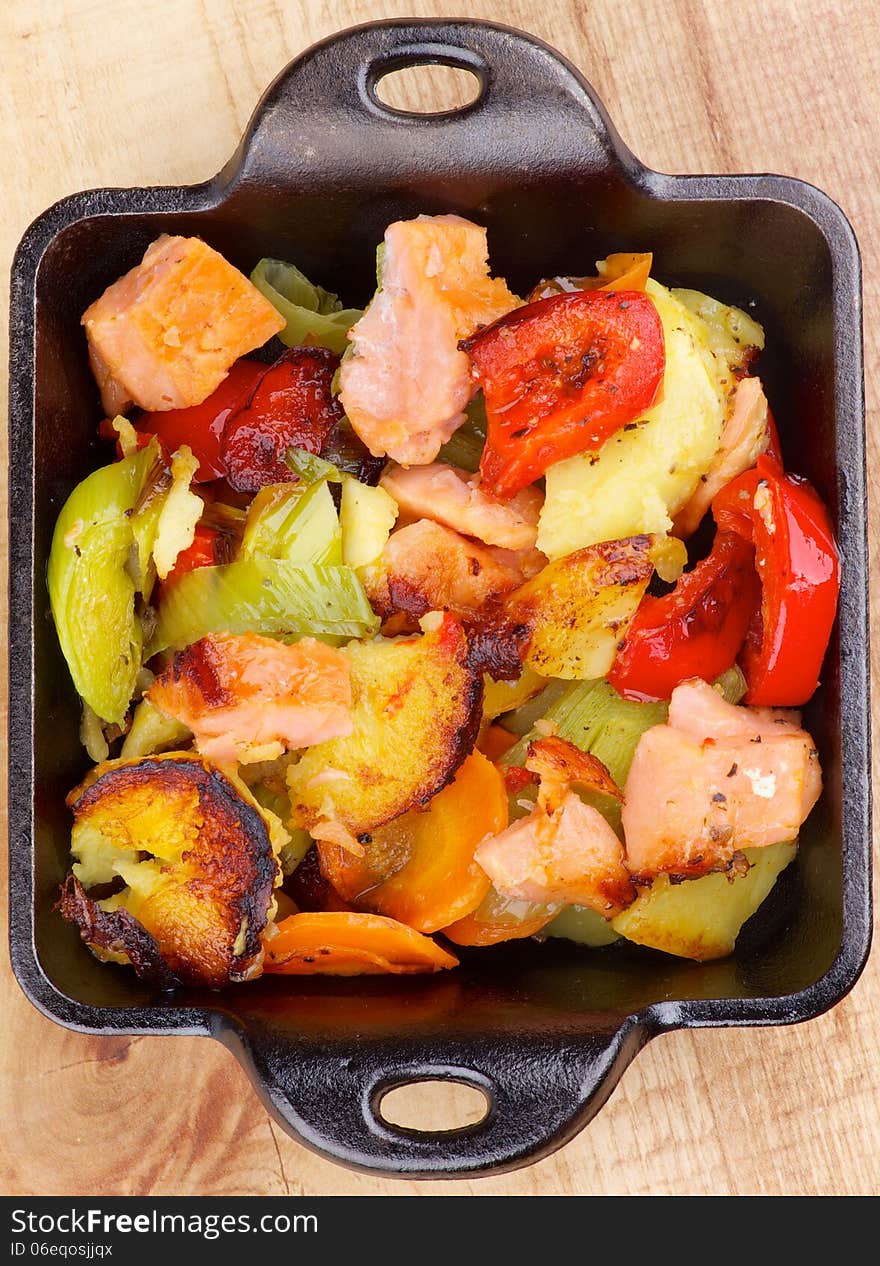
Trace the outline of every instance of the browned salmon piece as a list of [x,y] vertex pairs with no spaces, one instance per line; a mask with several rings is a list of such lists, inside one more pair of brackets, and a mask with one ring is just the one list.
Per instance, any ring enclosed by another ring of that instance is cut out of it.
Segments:
[[507,501],[500,501],[481,490],[478,477],[441,462],[405,468],[392,463],[380,480],[382,487],[398,502],[402,523],[425,517],[488,544],[515,551],[531,549],[536,544],[538,519],[543,503],[543,494],[535,487],[525,488]]
[[149,700],[160,711],[181,721],[193,732],[199,752],[218,763],[248,763],[275,758],[287,750],[295,750],[352,733],[350,665],[345,653],[309,637],[289,645],[251,633],[242,635],[213,634],[178,653],[146,694]]
[[797,715],[766,709],[753,709],[729,704],[704,681],[684,683],[673,692],[668,725],[655,726],[640,737],[627,781],[622,817],[628,867],[638,881],[648,882],[661,873],[691,877],[731,867],[740,851],[794,839],[821,792],[821,775],[816,748],[810,735],[799,727]]
[[719,447],[708,469],[691,498],[675,517],[673,532],[684,540],[693,534],[708,511],[713,499],[724,486],[754,465],[769,444],[768,417],[768,403],[760,381],[757,377],[747,377],[739,381],[734,391],[729,410],[722,432]]
[[702,680],[696,679],[683,683],[672,693],[667,724],[701,742],[761,738],[782,733],[803,733],[800,713],[794,709],[733,706],[715,689]]
[[594,754],[583,751],[574,744],[556,735],[550,735],[530,742],[524,768],[537,775],[540,783],[538,802],[540,806],[552,810],[556,808],[566,793],[574,786],[619,800],[624,799],[606,766]]
[[492,881],[497,892],[508,899],[551,904],[585,906],[610,919],[631,903],[636,894],[623,860],[623,848],[616,834],[603,816],[594,808],[583,803],[573,791],[567,791],[556,810],[550,813],[539,807],[495,836],[484,841],[475,849],[475,859]]
[[101,391],[103,406],[111,417],[134,404],[153,412],[199,405],[221,384],[235,360],[262,345],[283,328],[286,321],[245,276],[199,238],[162,235],[149,246],[141,263],[110,286],[86,311],[81,319],[88,338],[91,366]]
[[432,463],[442,445],[465,420],[464,409],[475,388],[467,355],[457,347],[460,340],[519,305],[502,279],[491,279],[488,272],[486,229],[454,215],[446,215],[394,222],[385,231],[381,286],[363,316],[348,333],[353,347],[340,368],[340,399],[353,428],[375,456],[387,455],[406,466]]
[[522,575],[516,568],[497,560],[492,551],[429,519],[422,519],[392,533],[378,562],[365,571],[364,578],[365,591],[374,609],[385,620],[400,612],[416,619],[431,610],[446,610],[467,622],[497,613],[505,596],[522,583]]

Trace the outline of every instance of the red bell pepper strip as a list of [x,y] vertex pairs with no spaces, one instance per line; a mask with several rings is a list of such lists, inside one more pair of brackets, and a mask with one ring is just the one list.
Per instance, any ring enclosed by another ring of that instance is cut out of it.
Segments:
[[196,526],[194,540],[189,547],[178,554],[174,566],[160,586],[160,597],[184,575],[200,567],[217,565],[219,560],[217,554],[217,544],[221,535],[216,529],[200,523]]
[[471,358],[473,375],[485,395],[488,432],[480,467],[483,490],[506,499],[541,476],[551,464],[585,450],[594,449],[652,405],[666,368],[663,329],[655,306],[647,294],[632,290],[613,292],[593,290],[558,294],[517,309],[459,343]]
[[767,416],[767,429],[769,437],[769,443],[763,455],[777,464],[780,469],[784,468],[780,435],[771,410],[768,407]]
[[711,553],[679,579],[674,589],[663,597],[645,597],[633,618],[607,679],[625,698],[643,701],[669,699],[675,686],[695,676],[711,682],[735,663],[760,596],[752,545],[734,532],[718,532]]
[[775,461],[762,455],[756,466],[725,487],[713,501],[713,513],[720,531],[732,531],[754,543],[757,570],[761,583],[761,600],[750,625],[739,661],[748,684],[747,705],[800,706],[807,702],[817,688],[819,675],[835,618],[839,593],[839,558],[828,513],[819,496],[806,480],[784,473]]
[[[221,453],[222,438],[227,419],[241,404],[265,372],[266,366],[254,360],[240,359],[232,365],[227,377],[202,404],[181,409],[144,413],[133,420],[134,430],[148,438],[157,435],[165,453],[170,456],[182,445],[188,445],[200,464],[194,482],[206,482],[225,474]],[[100,432],[107,438],[115,438],[115,431],[108,435],[104,422]]]
[[253,492],[268,484],[290,481],[296,477],[283,461],[288,448],[296,447],[318,455],[342,419],[344,412],[330,388],[340,358],[324,347],[303,347],[291,348],[269,367],[265,367],[249,396],[228,419],[222,446],[222,455],[226,475],[231,485],[240,491]]

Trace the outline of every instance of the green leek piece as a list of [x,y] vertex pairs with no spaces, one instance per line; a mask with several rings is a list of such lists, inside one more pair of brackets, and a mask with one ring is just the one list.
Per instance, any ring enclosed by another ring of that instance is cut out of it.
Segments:
[[[667,720],[668,703],[639,703],[623,699],[605,679],[570,684],[543,714],[545,720],[555,724],[558,736],[593,754],[605,764],[618,786],[624,786],[638,741],[644,731]],[[533,729],[502,757],[505,765],[522,765],[526,757],[529,742],[541,737],[538,730]]]
[[93,764],[99,764],[107,759],[109,755],[109,746],[105,735],[102,721],[87,703],[83,703],[82,715],[80,727],[80,740]]
[[732,952],[741,927],[764,901],[782,871],[796,857],[796,841],[743,850],[750,867],[746,874],[730,880],[726,874],[715,873],[677,883],[664,874],[656,877],[650,887],[643,890],[634,903],[612,920],[613,928],[630,941],[678,956],[702,961],[722,957]]
[[[285,878],[292,874],[296,869],[313,843],[311,836],[303,828],[293,828],[290,832],[290,840],[282,848],[279,855],[279,861]],[[271,803],[264,806],[281,816]],[[289,798],[284,813],[286,818],[290,811]]]
[[142,629],[134,608],[136,584],[127,566],[133,553],[140,554],[140,543],[133,532],[132,515],[155,463],[158,446],[151,442],[146,448],[92,473],[74,489],[57,518],[50,555],[47,579],[52,612],[62,650],[76,688],[83,700],[105,723],[122,724],[141,665]]
[[188,746],[192,738],[190,730],[177,719],[167,716],[154,707],[147,699],[142,699],[135,709],[130,729],[126,735],[120,754],[123,759],[139,759],[156,753]]
[[323,458],[300,448],[289,448],[284,457],[285,463],[303,484],[310,485],[323,479],[330,482],[340,482],[342,477],[340,470],[334,465]]
[[569,906],[541,931],[541,936],[564,938],[587,946],[596,948],[611,944],[620,939],[620,935],[605,918],[598,913],[588,908],[576,906]]
[[158,441],[154,438],[143,451],[152,453],[150,466],[145,475],[143,485],[130,518],[130,524],[135,544],[128,565],[137,590],[148,601],[156,578],[156,568],[153,553],[159,532],[160,520],[172,486],[172,477],[161,451]]
[[278,336],[288,348],[306,343],[319,345],[341,354],[348,345],[347,331],[363,314],[361,310],[343,308],[338,296],[310,282],[300,270],[293,265],[276,259],[264,258],[259,261],[251,274],[251,281],[287,321],[285,329]]
[[485,897],[471,916],[476,923],[480,924],[514,928],[518,925],[526,922],[532,923],[537,919],[545,918],[547,923],[561,912],[561,905],[535,902],[504,896],[491,886]]
[[[590,752],[605,764],[618,786],[623,789],[640,736],[652,726],[664,723],[668,715],[668,703],[641,703],[624,700],[605,679],[567,684],[542,715],[544,720],[556,726],[554,733],[585,751]],[[600,812],[619,835],[622,831],[620,803],[614,798],[588,792],[581,797]],[[541,737],[540,730],[533,728],[501,758],[504,765],[523,766],[530,743]],[[526,811],[518,801],[529,798],[527,789],[511,798],[511,816],[520,816]],[[549,695],[550,686],[542,694]]]
[[310,564],[304,565],[258,556],[215,567],[201,567],[183,576],[164,597],[155,633],[148,648],[148,656],[169,648],[179,650],[213,632],[255,633],[279,637],[312,636],[335,642],[373,635],[380,624],[369,604],[357,576],[351,568]]
[[399,513],[396,501],[381,487],[370,487],[347,475],[343,481],[339,520],[342,531],[343,562],[347,565],[356,568],[368,566],[376,562],[383,551]]
[[441,448],[437,459],[474,474],[478,469],[486,439],[487,423],[484,398],[482,392],[478,392],[466,407],[467,419]]
[[[531,733],[536,721],[548,716],[552,707],[558,702],[560,698],[571,690],[571,682],[553,679],[538,693],[514,709],[499,717],[499,724],[512,733],[521,737],[528,735],[532,738],[538,737],[537,733]],[[506,763],[521,764],[522,760],[518,759],[513,761],[506,760]],[[522,746],[522,759],[525,758],[526,746]],[[518,753],[521,745],[513,749]]]
[[748,687],[745,677],[739,666],[735,665],[723,673],[712,683],[727,702],[735,705],[740,703],[747,691]]
[[267,486],[258,492],[249,510],[240,550],[240,558],[264,556],[298,564],[319,564],[336,567],[342,563],[342,533],[336,509],[326,480],[322,479],[310,486],[296,483]]

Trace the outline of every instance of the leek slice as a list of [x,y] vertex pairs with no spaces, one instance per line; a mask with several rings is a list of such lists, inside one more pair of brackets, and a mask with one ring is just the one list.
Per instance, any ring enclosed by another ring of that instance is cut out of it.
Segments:
[[747,873],[730,880],[725,873],[713,873],[674,884],[668,875],[658,875],[649,889],[644,889],[632,904],[612,920],[612,927],[629,941],[677,956],[703,961],[723,957],[732,952],[742,926],[759,908],[783,871],[796,856],[797,844],[792,841],[743,851],[750,865]]
[[472,473],[478,470],[486,439],[487,423],[483,393],[478,391],[466,407],[467,419],[441,448],[436,459]]
[[120,754],[123,759],[137,759],[170,749],[181,749],[190,743],[192,735],[188,728],[179,721],[160,712],[146,699],[141,699],[134,711],[131,726],[125,738]]
[[368,602],[355,572],[350,567],[292,563],[259,555],[216,567],[201,567],[182,577],[164,597],[156,628],[147,652],[148,656],[169,648],[179,650],[213,632],[255,633],[278,637],[312,636],[336,642],[373,635],[380,624]]
[[264,258],[259,261],[251,274],[251,281],[288,322],[278,336],[285,345],[292,347],[306,343],[321,345],[341,355],[348,343],[347,331],[364,314],[359,309],[343,309],[340,300],[335,294],[315,285],[294,265],[276,259]]
[[[289,842],[283,846],[279,855],[279,861],[285,878],[292,874],[303,859],[313,843],[311,836],[303,828],[291,828]],[[289,815],[290,806],[288,800],[285,815]],[[263,803],[260,795],[255,792],[256,798]],[[264,806],[273,810],[273,805],[269,803]]]
[[293,447],[287,450],[284,459],[285,463],[300,481],[307,485],[315,483],[322,479],[332,482],[340,482],[342,477],[339,469],[329,461],[304,449]]
[[340,565],[342,561],[342,532],[336,509],[326,480],[322,479],[309,487],[299,484],[269,485],[258,492],[249,510],[241,545],[240,557],[247,558],[260,555],[302,565],[307,564]]
[[[647,729],[667,721],[668,703],[640,703],[626,700],[604,679],[570,684],[542,715],[544,720],[554,725],[558,736],[593,754],[605,764],[618,786],[624,786],[639,738]],[[542,735],[534,728],[502,757],[505,765],[523,765],[529,743]]]
[[133,607],[137,585],[128,568],[131,554],[141,552],[132,527],[133,513],[155,464],[158,445],[151,444],[115,463],[96,470],[76,486],[61,511],[54,530],[47,575],[50,603],[59,641],[77,691],[88,706],[106,723],[122,724],[141,665],[142,627]]
[[724,672],[712,683],[714,688],[718,691],[727,702],[735,705],[740,703],[749,688],[742,671],[738,665],[734,663],[734,666]]
[[548,925],[539,933],[540,937],[555,937],[564,938],[594,948],[611,944],[620,939],[620,935],[602,915],[586,907],[571,906],[565,909]]
[[[553,680],[548,682],[539,693],[500,717],[500,724],[512,733],[521,737],[528,736],[530,740],[538,737],[537,732],[532,732],[535,722],[550,715],[551,710],[560,699],[572,689],[570,681]],[[525,758],[527,743],[517,745],[512,751],[517,752],[517,759],[512,761],[505,756],[505,763],[520,765]],[[523,671],[531,674],[530,668]],[[532,674],[536,679],[539,674]],[[508,683],[492,683],[498,685]]]

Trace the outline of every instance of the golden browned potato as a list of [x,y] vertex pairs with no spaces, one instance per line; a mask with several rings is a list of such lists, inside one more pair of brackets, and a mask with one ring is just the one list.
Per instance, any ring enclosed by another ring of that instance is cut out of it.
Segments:
[[[273,887],[281,880],[276,852],[288,837],[275,818],[260,809],[242,782],[192,753],[171,753],[146,759],[109,761],[97,767],[67,798],[75,819],[72,838],[73,872],[63,888],[60,909],[64,917],[76,923],[84,940],[98,957],[132,965],[139,975],[165,987],[181,984],[217,986],[259,975],[262,963],[261,932],[274,912]],[[125,886],[102,899],[88,891],[121,881]]]
[[351,663],[353,731],[351,735],[311,746],[288,773],[293,825],[320,836],[323,824],[332,823],[357,837],[426,802],[450,781],[465,757],[472,751],[481,719],[482,681],[480,673],[469,663],[467,640],[458,622],[447,614],[433,630],[413,638],[350,644],[348,651]]
[[644,594],[654,568],[654,540],[649,534],[588,546],[551,563],[512,594],[505,605],[505,618],[511,625],[526,627],[530,636],[523,662],[530,670],[546,677],[587,680],[603,677],[610,668],[629,623]]

